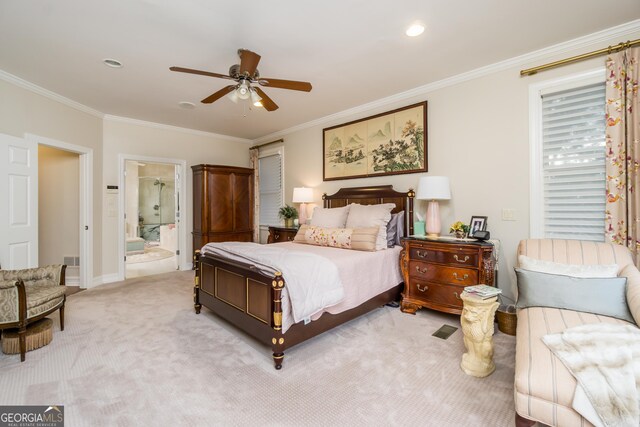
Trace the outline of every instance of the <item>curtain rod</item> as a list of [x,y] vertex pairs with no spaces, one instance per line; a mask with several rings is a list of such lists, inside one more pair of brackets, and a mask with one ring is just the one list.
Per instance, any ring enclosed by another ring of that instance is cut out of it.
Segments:
[[257,149],[270,145],[282,142],[284,141],[282,138],[277,140],[261,144],[255,145],[249,148],[250,150]]
[[539,66],[519,71],[521,76],[530,76],[535,74],[538,72],[575,62],[610,53],[617,52],[636,45],[640,45],[640,39],[624,42],[622,42],[616,45],[583,54],[560,60]]

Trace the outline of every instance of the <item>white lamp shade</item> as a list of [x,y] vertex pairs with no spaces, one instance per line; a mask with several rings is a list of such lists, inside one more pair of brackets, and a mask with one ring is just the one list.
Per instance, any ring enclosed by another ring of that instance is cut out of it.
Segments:
[[293,191],[292,203],[306,203],[313,202],[313,189],[305,187],[296,187]]
[[450,200],[451,196],[449,178],[442,176],[424,176],[420,178],[416,195],[416,199],[427,200]]

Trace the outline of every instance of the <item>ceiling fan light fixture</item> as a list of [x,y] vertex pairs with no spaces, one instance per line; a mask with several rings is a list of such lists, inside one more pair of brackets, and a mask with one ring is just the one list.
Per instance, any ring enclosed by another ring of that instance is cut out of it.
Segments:
[[253,105],[256,107],[263,107],[263,105],[261,101],[256,101],[258,102],[254,102]]
[[256,106],[262,106],[261,101],[263,100],[262,99],[253,88],[250,88],[250,95],[252,103]]
[[235,103],[237,103],[239,98],[238,94],[237,93],[237,89],[234,89],[229,93],[228,98]]
[[249,99],[251,95],[251,89],[247,81],[243,80],[238,86],[235,92],[236,92],[239,99]]

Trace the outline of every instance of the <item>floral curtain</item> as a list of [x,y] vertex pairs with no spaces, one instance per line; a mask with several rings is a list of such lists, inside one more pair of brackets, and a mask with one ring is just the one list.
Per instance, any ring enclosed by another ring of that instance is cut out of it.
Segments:
[[640,162],[640,125],[638,88],[640,48],[629,48],[618,53],[610,55],[606,61],[607,74],[606,85],[606,194],[607,198],[606,209],[606,239],[611,242],[627,246],[633,254],[636,265],[640,265],[640,257],[637,256],[640,251],[640,239],[638,223],[640,219],[640,197],[636,191],[640,177],[638,173]]
[[260,203],[259,190],[260,186],[259,163],[259,148],[251,148],[250,151],[250,156],[251,164],[254,170],[254,218],[253,241],[259,244],[260,240],[260,228],[259,224],[260,212]]

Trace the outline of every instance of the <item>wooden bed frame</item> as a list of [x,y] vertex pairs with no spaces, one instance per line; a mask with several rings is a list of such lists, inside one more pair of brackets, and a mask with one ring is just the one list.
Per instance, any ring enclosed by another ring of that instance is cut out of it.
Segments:
[[[300,322],[291,326],[286,333],[282,333],[282,315],[281,294],[287,280],[277,271],[274,276],[268,276],[260,273],[255,266],[207,254],[202,255],[197,249],[194,256],[195,279],[194,294],[195,312],[199,314],[203,305],[224,319],[272,348],[275,368],[281,369],[285,350],[295,345],[366,313],[389,302],[398,300],[402,289],[402,283],[370,299],[359,306],[338,314],[325,313],[318,319],[307,324]],[[352,203],[367,204],[395,203],[396,207],[392,212],[405,211],[405,236],[413,233],[413,199],[415,195],[413,190],[403,193],[396,191],[390,186],[344,188],[332,195],[323,195],[324,207],[329,208],[341,207]]]

